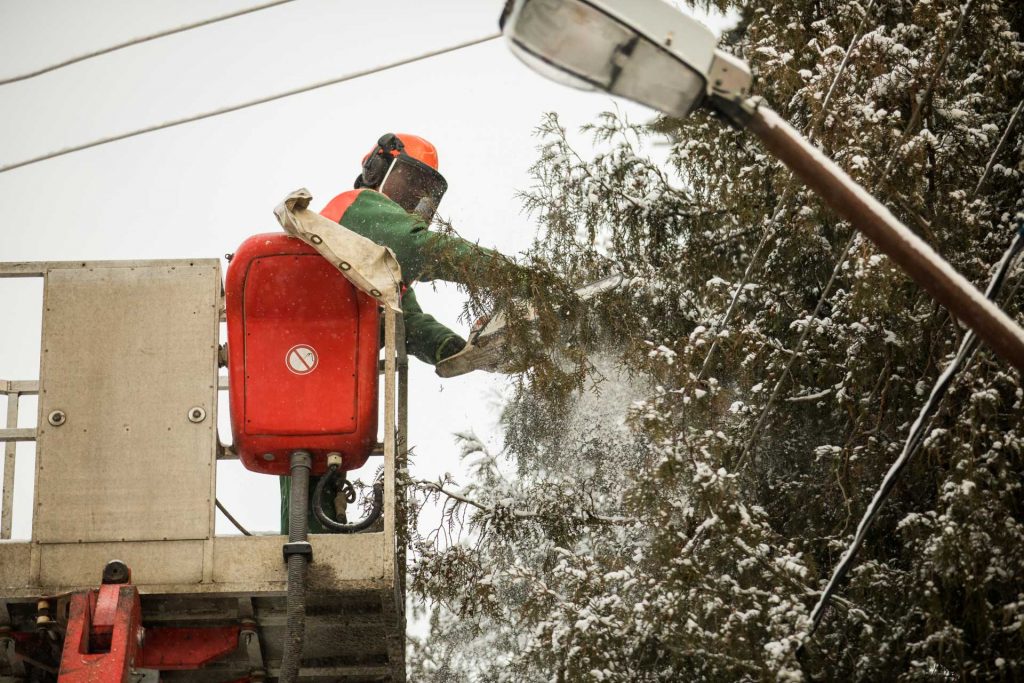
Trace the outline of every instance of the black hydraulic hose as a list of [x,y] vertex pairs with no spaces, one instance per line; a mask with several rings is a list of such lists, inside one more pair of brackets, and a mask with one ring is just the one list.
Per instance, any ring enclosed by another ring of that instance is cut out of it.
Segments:
[[[286,632],[279,681],[283,683],[294,683],[298,680],[304,637],[306,584],[309,555],[292,551],[287,558]],[[298,451],[291,455],[291,472],[289,518],[289,545],[307,543],[309,502],[308,493],[311,459],[309,453]]]
[[381,483],[375,483],[373,487],[373,504],[369,515],[360,522],[352,524],[342,523],[330,518],[323,510],[322,497],[327,485],[339,479],[344,482],[344,472],[336,465],[331,465],[327,474],[320,479],[314,492],[312,508],[315,516],[325,528],[337,533],[357,533],[369,528],[380,518],[383,510],[383,487]]

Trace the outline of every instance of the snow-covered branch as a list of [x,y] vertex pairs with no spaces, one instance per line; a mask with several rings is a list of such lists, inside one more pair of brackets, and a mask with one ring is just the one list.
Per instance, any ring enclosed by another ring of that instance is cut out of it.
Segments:
[[[495,514],[496,506],[490,506],[468,497],[462,493],[447,488],[442,481],[433,481],[407,477],[399,477],[399,484],[419,490],[423,490],[442,495],[452,500],[472,507],[486,514]],[[637,519],[632,517],[602,515],[588,509],[583,509],[577,521],[585,524],[589,523],[603,525],[629,525],[637,523]],[[509,508],[509,512],[514,518],[524,520],[555,519],[565,519],[565,516],[520,509]]]

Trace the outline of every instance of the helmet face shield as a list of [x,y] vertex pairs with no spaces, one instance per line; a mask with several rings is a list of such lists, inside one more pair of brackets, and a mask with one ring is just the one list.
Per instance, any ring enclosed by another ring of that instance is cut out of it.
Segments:
[[408,212],[417,214],[429,223],[432,219],[441,199],[447,190],[447,183],[443,176],[430,166],[405,154],[401,154],[394,158],[378,190],[400,205]]

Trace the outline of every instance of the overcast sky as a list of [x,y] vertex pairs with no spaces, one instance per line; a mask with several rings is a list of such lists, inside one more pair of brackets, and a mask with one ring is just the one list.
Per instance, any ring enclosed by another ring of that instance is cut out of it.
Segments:
[[[252,234],[279,230],[271,210],[288,192],[309,187],[317,210],[353,183],[361,159],[383,132],[410,132],[429,138],[439,149],[440,168],[450,185],[439,211],[466,237],[513,255],[528,245],[537,227],[522,211],[514,193],[531,185],[527,170],[536,157],[534,130],[545,111],[557,111],[571,131],[614,105],[607,96],[583,93],[543,80],[521,65],[499,40],[483,45],[216,118],[126,140],[0,174],[0,261],[220,258]],[[318,0],[297,1],[128,49],[0,89],[0,165],[72,145],[380,65],[494,33],[503,0],[377,0],[367,3]],[[257,4],[235,0],[4,0],[0,5],[0,79],[138,36]],[[428,477],[460,467],[451,433],[473,428],[495,447],[501,447],[495,424],[503,378],[481,374],[440,381],[431,368],[411,360],[410,443],[415,447],[417,474]],[[41,280],[0,280],[0,379],[38,379]],[[277,529],[277,479],[245,472],[237,463],[220,463],[217,497],[247,525],[260,531]],[[30,532],[32,444],[19,445],[14,537],[27,538]],[[463,298],[454,286],[417,286],[422,307],[456,329]],[[22,426],[35,426],[36,401],[23,399]],[[648,110],[622,103],[617,105],[636,121],[650,118]],[[234,532],[218,514],[218,533]],[[584,152],[587,139],[574,137]]]

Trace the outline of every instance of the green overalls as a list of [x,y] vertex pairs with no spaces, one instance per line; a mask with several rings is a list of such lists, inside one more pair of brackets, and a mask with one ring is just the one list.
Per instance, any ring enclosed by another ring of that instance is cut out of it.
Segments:
[[[381,193],[366,188],[344,192],[336,197],[321,211],[321,215],[393,251],[401,267],[404,284],[442,280],[465,284],[491,268],[495,258],[501,258],[498,253],[457,237],[430,232],[427,223],[417,215],[406,212],[402,207]],[[406,287],[401,300],[405,327],[407,353],[432,366],[462,348],[464,341],[459,335],[422,310],[411,287]],[[290,477],[280,477],[281,494],[281,531],[287,533],[290,490]],[[323,507],[326,514],[336,519],[332,495],[325,496]],[[309,519],[309,532],[326,533],[311,512]],[[317,478],[311,476],[310,500]]]

